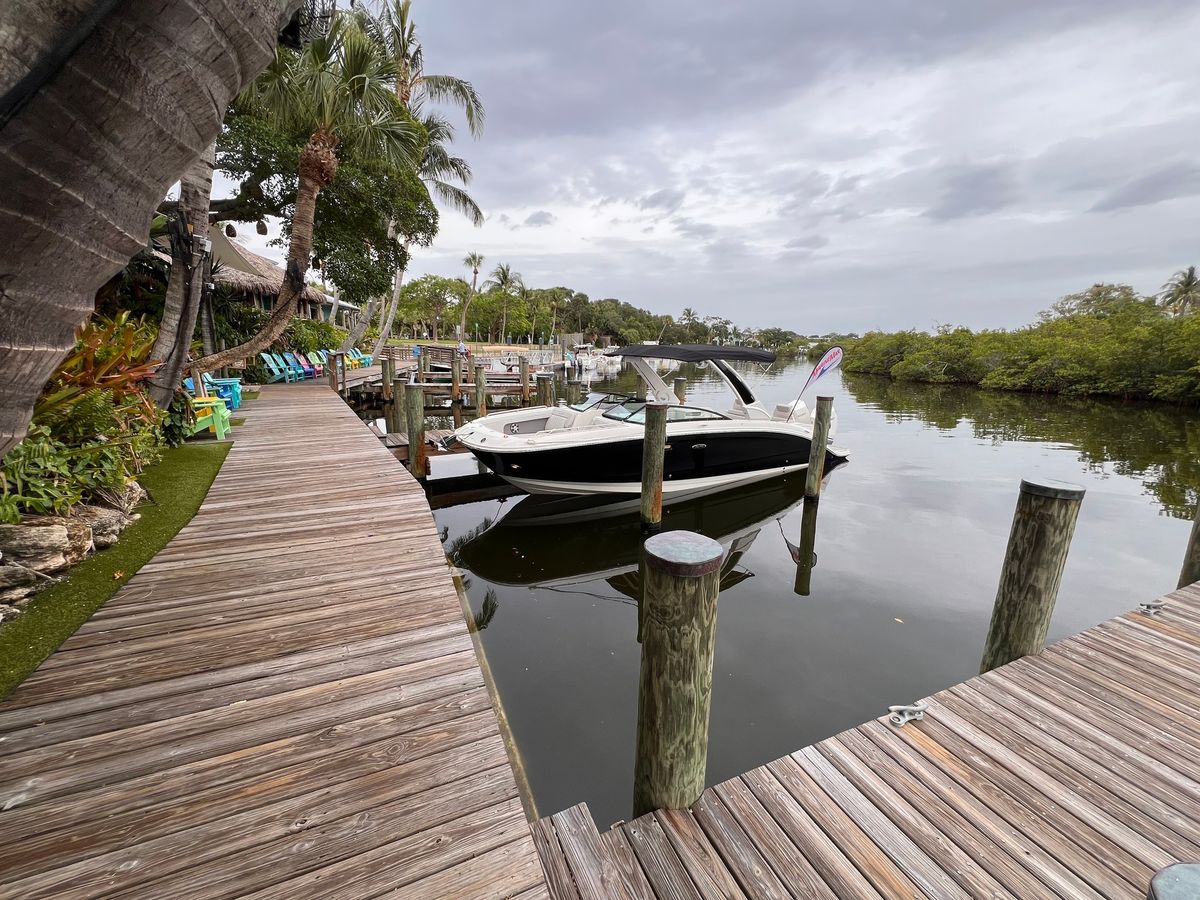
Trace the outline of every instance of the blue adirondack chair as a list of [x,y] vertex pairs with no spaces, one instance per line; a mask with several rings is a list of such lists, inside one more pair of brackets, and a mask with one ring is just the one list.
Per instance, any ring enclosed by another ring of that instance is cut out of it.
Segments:
[[[222,400],[229,409],[237,409],[240,405],[240,388],[235,396],[234,387],[223,385],[209,384],[206,379],[205,384],[206,389],[214,396]],[[193,378],[187,377],[183,382],[185,388],[193,399],[205,399],[197,393]]]
[[265,352],[260,352],[259,355],[262,362],[267,370],[269,382],[275,382],[279,381],[290,382],[296,379],[295,375],[292,370],[280,361],[274,359],[272,355]]
[[240,378],[216,378],[207,373],[203,373],[202,381],[208,391],[219,396],[225,396],[220,392],[227,389],[232,401],[231,409],[239,409],[242,402],[242,382]]
[[361,365],[368,366],[372,365],[373,359],[372,355],[365,354],[356,348],[352,348],[348,351],[348,355],[358,360]]
[[316,377],[316,372],[314,367],[303,357],[293,352],[285,351],[283,354],[284,359],[291,365],[300,368],[304,378],[308,379]]
[[276,360],[277,364],[291,373],[293,382],[303,380],[306,376],[303,369],[297,364],[288,362],[280,353],[271,353],[272,357]]

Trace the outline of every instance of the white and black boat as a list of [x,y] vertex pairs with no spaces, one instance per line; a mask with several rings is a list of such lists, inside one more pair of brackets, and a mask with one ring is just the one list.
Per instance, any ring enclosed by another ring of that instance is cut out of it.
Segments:
[[[767,411],[731,365],[730,361],[774,362],[775,353],[751,348],[707,345],[640,345],[613,350],[635,369],[648,389],[647,397],[590,394],[582,403],[573,406],[535,407],[484,416],[458,429],[454,436],[494,473],[527,492],[538,494],[640,494],[645,405],[650,401],[669,404],[663,489],[666,496],[706,492],[759,481],[807,468],[813,419],[802,398]],[[733,393],[732,405],[723,411],[679,402],[652,362],[661,359],[710,365]],[[832,447],[827,450],[826,469],[847,460],[846,452]]]

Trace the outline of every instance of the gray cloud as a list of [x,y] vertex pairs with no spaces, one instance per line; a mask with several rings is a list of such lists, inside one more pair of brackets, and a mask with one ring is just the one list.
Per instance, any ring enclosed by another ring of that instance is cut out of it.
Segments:
[[676,189],[668,189],[664,188],[645,195],[638,202],[638,206],[645,210],[662,210],[670,212],[678,208],[682,203],[685,197],[684,191]]
[[525,226],[534,227],[542,227],[552,225],[556,220],[556,216],[547,210],[538,210],[527,216],[523,223]]
[[1092,207],[1093,211],[1102,212],[1153,204],[1172,199],[1200,195],[1200,165],[1189,161],[1180,161],[1163,166],[1123,184],[1107,193]]
[[939,199],[924,212],[925,216],[936,221],[941,221],[988,214],[1012,205],[1018,199],[1019,193],[1015,166],[1011,163],[994,162],[978,164],[969,164],[950,167],[942,173],[942,184]]

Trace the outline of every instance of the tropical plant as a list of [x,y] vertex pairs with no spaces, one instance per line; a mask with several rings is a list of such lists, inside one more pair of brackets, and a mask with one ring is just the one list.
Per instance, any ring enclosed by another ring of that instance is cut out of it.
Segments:
[[338,13],[327,36],[314,40],[299,51],[278,49],[274,62],[238,99],[238,109],[254,112],[283,134],[308,135],[298,160],[298,183],[283,284],[265,328],[247,342],[196,361],[197,367],[207,371],[262,351],[282,333],[294,315],[310,264],[317,198],[321,190],[333,182],[342,156],[363,160],[380,159],[397,166],[415,166],[420,154],[422,131],[396,96],[395,87],[400,73],[395,64],[363,30],[356,15]]
[[1161,305],[1173,315],[1177,316],[1200,308],[1200,276],[1197,275],[1196,266],[1192,265],[1175,273],[1169,281],[1164,284],[1158,296]]
[[483,286],[485,291],[494,292],[499,295],[501,304],[500,339],[502,343],[506,340],[509,303],[519,292],[524,285],[520,274],[512,270],[511,264],[501,263],[496,266]]
[[484,262],[484,255],[474,251],[467,254],[463,260],[463,265],[472,271],[470,287],[470,292],[462,306],[460,313],[459,338],[465,340],[467,332],[467,317],[469,308],[478,292],[478,277]]

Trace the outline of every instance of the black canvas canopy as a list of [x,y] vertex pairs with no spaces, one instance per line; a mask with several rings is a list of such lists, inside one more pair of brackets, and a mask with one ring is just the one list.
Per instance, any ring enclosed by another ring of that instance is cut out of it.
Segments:
[[770,363],[776,361],[776,355],[773,351],[737,346],[726,346],[703,344],[685,344],[681,345],[635,345],[607,350],[606,355],[615,356],[678,360],[686,362],[698,362],[719,360]]

